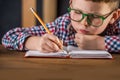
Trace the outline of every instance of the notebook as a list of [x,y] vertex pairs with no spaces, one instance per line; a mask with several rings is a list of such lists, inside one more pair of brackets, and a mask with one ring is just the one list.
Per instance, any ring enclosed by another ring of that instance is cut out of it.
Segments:
[[39,51],[27,51],[25,55],[25,57],[35,57],[50,58],[110,58],[108,59],[112,58],[112,56],[109,52],[105,51],[97,50],[81,50],[77,47],[69,46],[68,47],[64,47],[64,50],[62,50],[58,52],[44,53],[43,53]]

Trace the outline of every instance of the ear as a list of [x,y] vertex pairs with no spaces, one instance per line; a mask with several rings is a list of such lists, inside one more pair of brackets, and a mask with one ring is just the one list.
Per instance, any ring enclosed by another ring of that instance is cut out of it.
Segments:
[[72,0],[69,0],[69,4],[73,3],[72,2]]
[[111,18],[110,24],[113,24],[120,16],[120,9],[118,9],[113,13],[112,20]]
[[69,0],[69,7],[71,7],[72,1],[73,0]]

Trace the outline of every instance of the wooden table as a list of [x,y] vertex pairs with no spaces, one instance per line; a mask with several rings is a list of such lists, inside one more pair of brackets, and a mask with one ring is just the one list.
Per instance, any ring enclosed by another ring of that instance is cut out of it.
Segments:
[[7,50],[1,46],[0,47],[0,80],[120,80],[120,54],[113,54],[114,59],[110,60],[112,59],[65,59],[47,58],[24,58],[24,56],[25,52],[11,51]]

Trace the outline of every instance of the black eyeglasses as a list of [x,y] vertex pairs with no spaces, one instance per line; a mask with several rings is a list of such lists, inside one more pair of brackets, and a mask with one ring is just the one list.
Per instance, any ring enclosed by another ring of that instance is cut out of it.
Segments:
[[98,27],[102,25],[105,19],[113,13],[113,11],[116,11],[114,10],[109,13],[102,16],[97,15],[93,14],[89,14],[83,13],[83,12],[79,10],[73,9],[69,7],[68,10],[68,11],[70,14],[71,21],[72,20],[76,22],[80,22],[86,17],[87,17],[87,21],[88,25],[91,25],[95,27]]

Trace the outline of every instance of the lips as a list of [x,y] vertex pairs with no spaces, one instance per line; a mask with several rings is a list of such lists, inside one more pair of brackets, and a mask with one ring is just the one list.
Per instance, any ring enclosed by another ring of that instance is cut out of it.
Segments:
[[89,32],[90,31],[80,29],[79,32],[83,34],[88,34]]

